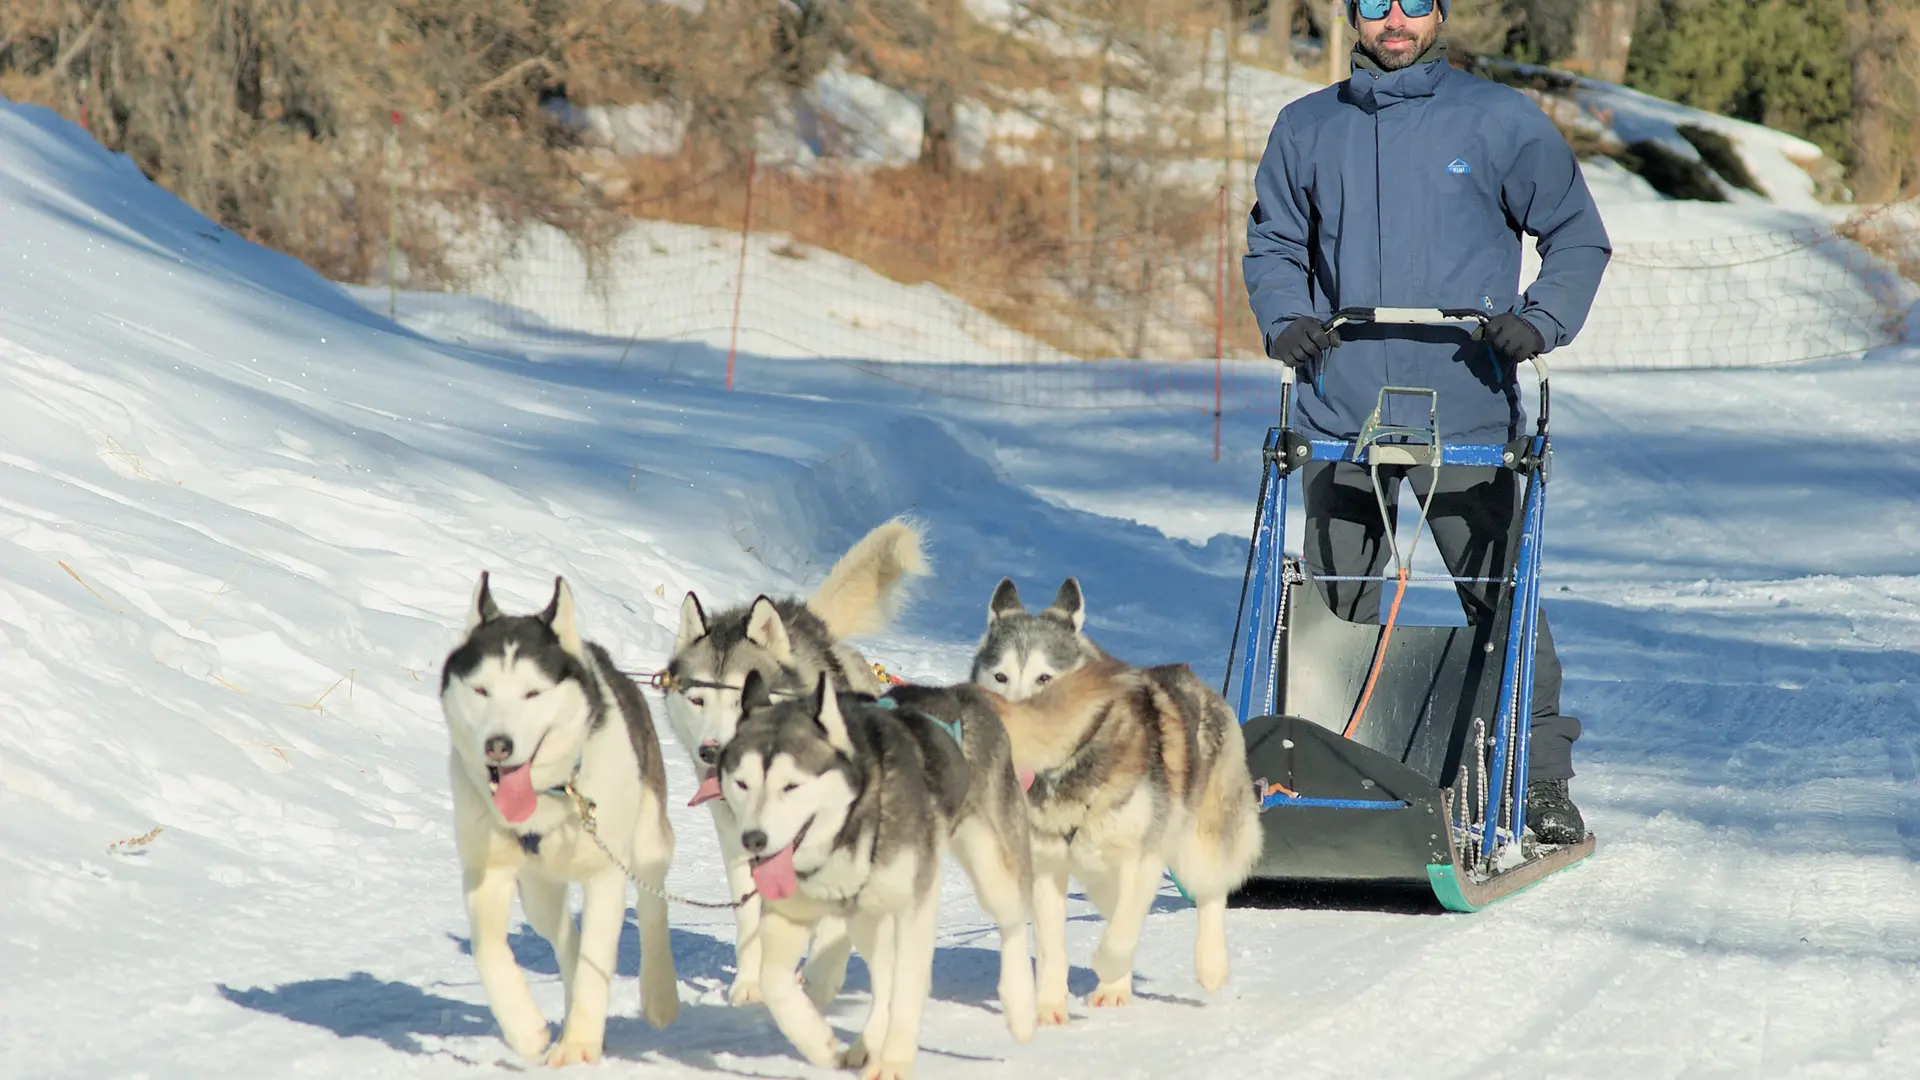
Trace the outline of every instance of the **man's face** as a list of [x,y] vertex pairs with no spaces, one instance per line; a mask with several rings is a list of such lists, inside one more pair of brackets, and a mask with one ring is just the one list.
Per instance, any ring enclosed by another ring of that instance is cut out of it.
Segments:
[[1426,15],[1415,18],[1406,16],[1396,0],[1381,19],[1368,19],[1363,16],[1357,17],[1357,29],[1360,46],[1380,67],[1388,71],[1398,70],[1411,64],[1431,46],[1438,35],[1442,17],[1437,3]]

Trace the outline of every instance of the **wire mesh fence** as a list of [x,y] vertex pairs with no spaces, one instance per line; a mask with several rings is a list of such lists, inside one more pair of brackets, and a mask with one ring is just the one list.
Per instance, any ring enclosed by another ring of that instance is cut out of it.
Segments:
[[[1037,227],[1028,237],[1005,227],[975,235],[928,218],[907,200],[876,207],[889,190],[871,178],[795,177],[750,167],[638,198],[633,223],[603,251],[593,252],[558,230],[537,226],[512,240],[471,244],[460,292],[414,299],[409,318],[425,329],[470,339],[578,344],[582,334],[631,356],[667,342],[709,346],[732,386],[736,356],[828,358],[867,374],[934,394],[1013,405],[1065,408],[1190,407],[1226,412],[1273,408],[1278,375],[1263,357],[1240,274],[1246,209],[1222,188],[1210,199],[1173,200],[1144,228],[1062,236]],[[1920,204],[1897,204],[1823,222],[1779,211],[1777,229],[1725,223],[1767,221],[1761,214],[1719,218],[1677,202],[1656,208],[1672,220],[1661,240],[1620,239],[1583,331],[1551,357],[1556,372],[1751,367],[1855,355],[1907,339],[1920,297]],[[1523,282],[1539,271],[1531,241],[1523,243]]]

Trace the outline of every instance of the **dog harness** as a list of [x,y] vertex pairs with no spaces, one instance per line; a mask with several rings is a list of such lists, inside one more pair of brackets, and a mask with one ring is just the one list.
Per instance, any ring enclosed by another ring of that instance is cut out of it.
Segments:
[[964,748],[961,727],[959,720],[948,722],[924,710],[901,705],[898,701],[889,697],[874,698],[874,704],[901,714],[911,714],[925,719],[947,733],[956,743]]

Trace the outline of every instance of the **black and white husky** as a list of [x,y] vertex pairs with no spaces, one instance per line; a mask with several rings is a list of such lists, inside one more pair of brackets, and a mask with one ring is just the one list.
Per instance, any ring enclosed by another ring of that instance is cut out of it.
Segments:
[[[983,905],[1000,925],[1002,942],[1001,1001],[1009,1028],[1021,1042],[1031,1038],[1037,1022],[1035,981],[1026,941],[1032,882],[1025,813],[1006,736],[984,695],[970,687],[929,688],[895,699],[835,693],[823,675],[802,698],[775,701],[758,671],[744,676],[741,720],[718,760],[719,784],[737,826],[762,908],[759,924],[762,993],[779,1029],[812,1064],[859,1069],[863,1080],[911,1076],[935,952],[942,857],[951,850],[967,869]],[[823,919],[844,920],[871,973],[873,1001],[862,1035],[846,1049],[792,975],[814,926]]]
[[[740,831],[716,784],[715,762],[739,723],[741,689],[746,675],[757,671],[773,694],[805,694],[823,676],[835,690],[880,694],[885,688],[866,657],[846,639],[881,631],[897,609],[905,579],[928,574],[920,531],[906,521],[892,520],[875,527],[837,560],[813,595],[807,599],[759,597],[748,603],[708,613],[694,593],[685,596],[675,646],[666,668],[664,706],[674,734],[691,758],[700,783],[691,804],[707,804],[713,816],[734,898],[750,894],[747,857],[736,842]],[[843,925],[829,918],[819,923],[803,980],[816,1003],[825,1006],[840,990],[851,945]],[[736,909],[737,964],[728,999],[736,1004],[760,1002],[759,899],[751,897]]]
[[[643,883],[636,906],[641,943],[640,1001],[644,1017],[657,1028],[674,1022],[680,1004],[662,889],[675,844],[665,809],[665,773],[658,739],[642,695],[600,646],[579,636],[571,590],[556,576],[552,600],[539,615],[504,616],[491,598],[488,574],[481,573],[462,642],[445,658],[440,701],[449,727],[454,826],[475,963],[489,1004],[508,1044],[519,1054],[555,1065],[594,1061],[601,1055],[610,986],[628,900],[629,877],[590,836],[569,789],[589,800],[599,839]],[[549,1050],[549,1028],[507,943],[510,909],[516,886],[528,923],[553,946],[565,987],[566,1011],[559,1042]],[[572,883],[580,884],[584,900],[577,929],[568,909]]]

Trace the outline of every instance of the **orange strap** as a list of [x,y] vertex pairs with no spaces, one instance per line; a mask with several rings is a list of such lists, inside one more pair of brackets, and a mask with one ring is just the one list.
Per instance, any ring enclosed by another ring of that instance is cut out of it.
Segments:
[[[1351,738],[1365,712],[1379,675],[1388,641],[1396,624],[1398,612],[1408,583],[1408,571],[1403,568],[1398,573],[1398,582],[1387,620],[1361,700],[1343,734],[1344,738]],[[1292,798],[1300,798],[1299,794],[1285,785],[1275,782],[1268,782],[1263,793],[1263,798],[1270,798],[1277,793]]]
[[1299,793],[1278,782],[1270,782],[1266,787],[1262,795],[1263,800],[1277,794],[1282,794],[1290,798],[1299,798]]
[[1350,739],[1357,728],[1367,708],[1381,669],[1387,645],[1397,620],[1397,615],[1408,583],[1408,570],[1403,567],[1398,572],[1398,585],[1363,694],[1342,736]]

